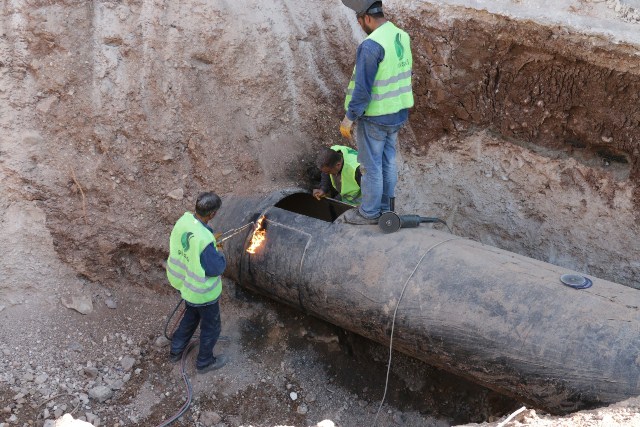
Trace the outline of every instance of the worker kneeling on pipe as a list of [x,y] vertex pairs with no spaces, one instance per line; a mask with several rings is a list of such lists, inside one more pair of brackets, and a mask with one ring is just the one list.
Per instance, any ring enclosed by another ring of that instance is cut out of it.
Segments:
[[361,201],[361,191],[360,186],[361,178],[360,165],[357,159],[358,152],[350,147],[338,145],[331,146],[331,148],[323,147],[320,152],[317,161],[317,165],[321,172],[321,176],[320,189],[313,189],[313,196],[319,200],[323,197],[335,197],[336,193],[338,199],[353,206],[358,205]]
[[222,291],[221,276],[226,267],[226,259],[216,246],[216,240],[212,230],[207,224],[216,214],[221,205],[221,200],[213,191],[199,194],[196,202],[195,214],[187,212],[177,221],[170,235],[170,251],[166,270],[169,283],[179,291],[186,304],[186,310],[177,330],[173,334],[169,358],[174,363],[180,360],[198,326],[201,330],[199,350],[196,362],[197,373],[203,373],[218,369],[226,364],[227,358],[223,355],[213,356],[213,349],[220,335],[221,325],[219,301]]

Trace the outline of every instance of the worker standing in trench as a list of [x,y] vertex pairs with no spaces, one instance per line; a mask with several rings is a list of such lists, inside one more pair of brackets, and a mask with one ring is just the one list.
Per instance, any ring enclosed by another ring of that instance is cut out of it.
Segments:
[[343,4],[356,12],[357,21],[368,36],[357,48],[356,61],[351,80],[348,85],[345,103],[346,114],[340,125],[341,135],[352,140],[352,131],[355,126],[355,137],[362,176],[361,184],[362,201],[359,207],[345,212],[343,218],[345,222],[353,224],[377,224],[380,214],[391,209],[391,201],[395,196],[395,188],[397,180],[396,151],[397,136],[401,127],[408,119],[408,109],[414,105],[414,101],[411,83],[412,69],[412,56],[408,34],[385,19],[381,1],[369,0],[342,0]]
[[357,206],[361,201],[361,190],[360,186],[361,180],[360,166],[357,160],[358,151],[346,146],[335,145],[330,148],[326,147],[322,148],[317,161],[317,165],[321,172],[321,177],[320,188],[313,190],[313,196],[319,200],[323,197],[330,196],[333,188],[333,191],[338,193],[338,198],[342,201],[353,206]]
[[179,291],[186,304],[184,315],[177,329],[173,334],[169,358],[174,363],[180,360],[199,324],[200,326],[200,342],[196,365],[197,373],[204,373],[221,368],[226,364],[228,358],[224,355],[213,356],[213,350],[221,331],[219,300],[222,290],[221,276],[226,267],[226,259],[216,246],[216,240],[212,230],[207,224],[213,219],[221,205],[221,198],[213,192],[206,192],[199,195],[196,202],[195,213],[185,212],[175,225],[170,236],[170,251],[166,270],[169,283]]

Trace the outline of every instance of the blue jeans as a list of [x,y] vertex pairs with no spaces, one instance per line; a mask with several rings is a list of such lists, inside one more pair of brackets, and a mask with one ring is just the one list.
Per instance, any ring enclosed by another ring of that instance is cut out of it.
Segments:
[[199,369],[207,366],[214,361],[213,349],[220,335],[221,329],[221,322],[219,304],[219,300],[211,304],[195,306],[186,302],[186,309],[183,317],[179,325],[172,338],[171,349],[172,354],[181,354],[187,346],[199,324],[200,326],[200,341],[199,350],[195,366]]
[[373,219],[379,217],[381,213],[390,210],[390,198],[395,197],[395,188],[397,181],[396,150],[397,135],[402,125],[388,126],[376,124],[360,118],[357,122],[355,133],[358,151],[358,159],[362,175],[361,182],[362,202],[359,208],[361,215],[366,218]]

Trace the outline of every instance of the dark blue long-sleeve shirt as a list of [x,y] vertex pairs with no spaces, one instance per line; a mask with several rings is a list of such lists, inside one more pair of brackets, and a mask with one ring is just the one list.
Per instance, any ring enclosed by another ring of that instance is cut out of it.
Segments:
[[383,60],[385,55],[384,48],[378,43],[370,39],[365,39],[359,46],[356,53],[356,65],[355,86],[352,94],[352,98],[347,109],[346,115],[349,120],[355,121],[356,119],[361,118],[380,125],[391,126],[400,125],[407,121],[408,117],[408,109],[404,109],[396,113],[378,116],[364,116],[365,111],[371,100],[372,89],[378,69],[379,63]]
[[[218,252],[216,247],[212,242],[203,250],[200,256],[200,261],[206,276],[213,277],[222,275],[226,267],[226,257],[220,252]],[[212,228],[200,221],[207,229],[213,233]]]

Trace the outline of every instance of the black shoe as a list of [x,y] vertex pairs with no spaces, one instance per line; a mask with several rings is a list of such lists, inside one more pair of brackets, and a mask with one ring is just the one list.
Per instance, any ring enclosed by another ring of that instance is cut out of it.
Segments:
[[171,363],[176,363],[182,360],[183,352],[178,353],[180,354],[175,354],[170,352],[169,355],[169,359]]
[[197,372],[198,374],[202,374],[215,370],[217,370],[223,367],[227,362],[228,361],[227,356],[223,355],[220,355],[216,356],[213,362],[206,366],[202,368],[197,368]]

